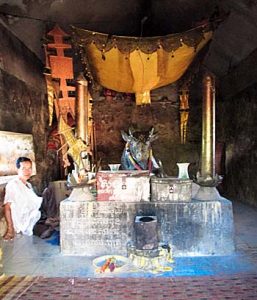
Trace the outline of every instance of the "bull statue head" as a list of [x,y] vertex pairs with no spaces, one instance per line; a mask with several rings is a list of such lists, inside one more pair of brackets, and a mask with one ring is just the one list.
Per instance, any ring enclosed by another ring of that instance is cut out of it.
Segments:
[[154,128],[151,128],[150,131],[145,132],[141,131],[136,131],[131,127],[129,127],[128,134],[124,131],[121,131],[121,135],[126,142],[126,145],[122,155],[121,162],[122,169],[127,170],[147,170],[151,171],[158,166],[152,154],[152,150],[151,143],[158,138],[157,133],[154,133]]

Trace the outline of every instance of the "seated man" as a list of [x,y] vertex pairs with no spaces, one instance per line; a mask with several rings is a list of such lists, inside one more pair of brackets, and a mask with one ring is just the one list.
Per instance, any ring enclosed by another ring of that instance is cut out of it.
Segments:
[[[47,214],[49,210],[56,213],[56,206],[54,197],[48,197],[49,199],[38,197],[33,190],[31,185],[28,181],[32,173],[32,161],[26,157],[19,157],[16,162],[18,177],[11,180],[6,186],[6,190],[4,202],[4,209],[7,226],[7,230],[3,238],[6,240],[14,239],[15,233],[20,233],[31,236],[34,233],[42,238],[46,238],[50,237],[54,230],[54,226],[56,226],[56,219],[50,218],[47,219]],[[48,192],[44,195],[49,196]],[[46,209],[49,205],[50,209]]]

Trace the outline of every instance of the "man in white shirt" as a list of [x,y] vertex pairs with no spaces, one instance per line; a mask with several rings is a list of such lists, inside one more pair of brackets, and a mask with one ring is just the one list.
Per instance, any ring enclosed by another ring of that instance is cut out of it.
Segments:
[[4,205],[5,216],[7,224],[7,230],[4,236],[5,241],[13,239],[16,233],[20,233],[31,236],[34,233],[42,238],[46,238],[50,236],[54,230],[53,227],[43,221],[39,221],[41,217],[41,212],[40,210],[42,202],[42,197],[38,197],[33,190],[31,185],[28,181],[32,173],[32,161],[26,157],[19,157],[16,162],[18,176],[9,182],[6,186]]

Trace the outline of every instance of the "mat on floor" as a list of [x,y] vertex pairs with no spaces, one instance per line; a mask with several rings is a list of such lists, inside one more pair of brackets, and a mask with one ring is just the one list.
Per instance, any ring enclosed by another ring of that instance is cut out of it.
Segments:
[[37,277],[25,276],[21,277],[15,276],[7,276],[3,275],[1,276],[0,277],[0,299],[17,299],[31,287],[39,278]]
[[67,299],[78,300],[85,299],[89,300],[108,299],[129,300],[127,299],[137,300],[148,299],[148,300],[171,299],[211,299],[215,300],[234,299],[240,300],[257,299],[257,274],[240,275],[230,276],[213,276],[162,278],[59,278],[29,277],[3,277],[0,279],[1,293],[0,299],[11,300],[17,299],[22,300],[39,300],[43,299],[52,300]]

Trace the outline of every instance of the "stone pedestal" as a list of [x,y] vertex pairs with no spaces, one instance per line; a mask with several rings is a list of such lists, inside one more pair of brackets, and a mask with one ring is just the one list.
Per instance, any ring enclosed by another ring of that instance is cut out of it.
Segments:
[[97,201],[110,201],[129,202],[150,201],[150,180],[149,171],[136,171],[124,170],[122,171],[99,171],[96,176],[97,184]]
[[192,180],[188,179],[181,179],[172,177],[168,177],[162,178],[152,177],[151,180],[151,201],[154,202],[190,202],[192,198]]
[[212,200],[219,200],[221,197],[216,187],[210,187],[200,186],[200,187],[194,198],[197,200],[207,201]]
[[128,203],[120,202],[95,201],[91,202],[83,202],[71,201],[67,199],[61,202],[60,209],[60,215],[61,253],[68,255],[79,255],[96,256],[114,254],[127,255],[127,244],[135,239],[134,222],[136,216],[156,216],[159,241],[171,245],[174,256],[230,255],[234,250],[234,239],[232,205],[230,201],[222,197],[221,199],[213,201],[198,201],[193,199],[191,202],[159,202],[155,203],[147,202],[132,202]]
[[56,198],[57,206],[59,206],[60,202],[65,199],[70,195],[71,191],[67,186],[67,181],[65,180],[60,180],[58,181],[54,181],[49,183],[49,189],[53,189],[55,200]]

